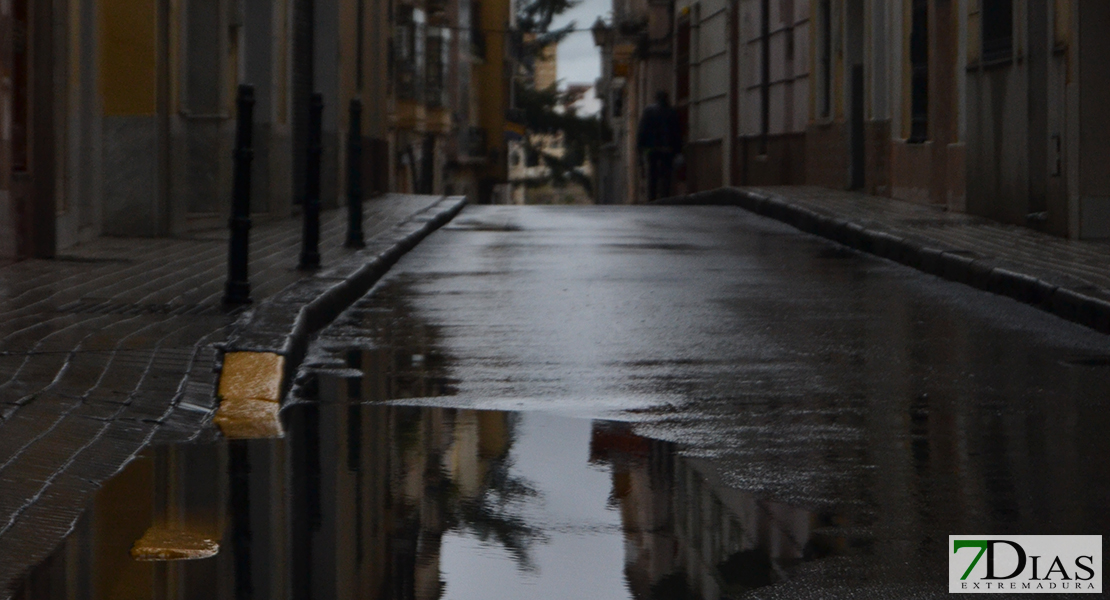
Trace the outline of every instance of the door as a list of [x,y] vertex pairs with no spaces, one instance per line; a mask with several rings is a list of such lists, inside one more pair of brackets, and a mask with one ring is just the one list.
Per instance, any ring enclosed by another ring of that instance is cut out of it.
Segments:
[[15,0],[13,7],[13,63],[12,68],[13,88],[11,136],[12,142],[11,185],[16,233],[16,253],[18,257],[25,258],[31,255],[32,230],[29,161],[30,117],[29,109],[31,97],[28,85],[30,80],[30,46],[29,42],[30,28],[28,0]]
[[[1068,52],[1052,52],[1047,56],[1046,91],[1046,131],[1048,147],[1045,157],[1045,168],[1047,175],[1045,187],[1045,225],[1048,232],[1063,237],[1069,236],[1070,231],[1068,206],[1067,169],[1067,90],[1069,62]],[[1052,6],[1053,30],[1049,41],[1055,46],[1064,47],[1071,29],[1070,14],[1058,4]]]
[[850,149],[851,163],[849,189],[855,190],[862,189],[865,184],[865,135],[864,112],[864,69],[862,63],[852,66],[851,75],[851,104],[850,135]]
[[307,158],[308,122],[309,105],[314,88],[314,66],[315,55],[314,18],[315,4],[314,0],[293,0],[292,81],[291,87],[292,99],[291,105],[292,143],[292,196],[294,205],[302,205],[305,192],[304,164]]
[[[676,28],[675,57],[674,67],[675,71],[675,96],[674,105],[679,115],[680,131],[680,136],[684,145],[685,163],[688,166],[694,163],[692,148],[689,144],[689,107],[691,83],[690,78],[690,65],[691,26],[689,16],[683,15],[678,22]],[[685,167],[677,174],[677,184],[686,183],[684,188],[680,185],[676,186],[676,193],[689,193],[696,190],[696,184],[688,174],[692,171]]]
[[1048,219],[1048,205],[1049,151],[1050,135],[1048,129],[1048,98],[1049,94],[1048,61],[1050,48],[1048,3],[1034,2],[1028,8],[1029,42],[1027,46],[1026,59],[1028,74],[1027,100],[1029,113],[1028,148],[1029,203],[1026,212],[1027,225],[1043,229]]
[[848,142],[849,154],[848,177],[848,189],[862,189],[865,184],[865,79],[864,61],[865,31],[865,17],[863,0],[849,0],[846,7],[846,38],[845,59],[847,63],[848,105]]
[[50,3],[27,0],[14,0],[12,7],[13,21],[13,69],[11,196],[13,201],[17,235],[16,252],[19,258],[54,256],[54,239],[53,116],[53,85],[51,56],[52,28]]

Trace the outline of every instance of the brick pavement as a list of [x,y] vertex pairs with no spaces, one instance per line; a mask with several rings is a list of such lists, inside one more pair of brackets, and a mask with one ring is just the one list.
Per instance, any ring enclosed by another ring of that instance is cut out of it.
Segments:
[[983,218],[946,211],[939,207],[810,186],[784,186],[759,188],[725,188],[662,201],[671,204],[719,204],[736,205],[867,252],[895,260],[926,272],[1013,298],[1106,333],[1110,333],[1110,243],[1067,240],[1024,227],[1003,224]]
[[[176,239],[104,238],[82,246],[54,260],[32,260],[0,266],[0,597],[4,597],[6,582],[42,558],[66,535],[96,488],[151,442],[187,440],[201,434],[214,408],[216,345],[226,341],[243,309],[227,310],[220,305],[226,276],[227,230],[212,230]],[[291,219],[256,225],[251,234],[251,284],[255,305],[314,275],[295,269],[300,251],[300,220]],[[390,195],[366,202],[364,228],[369,245],[397,238],[394,232],[426,219],[441,197]],[[355,251],[344,249],[346,212],[334,209],[321,216],[321,253],[324,269],[355,257]]]

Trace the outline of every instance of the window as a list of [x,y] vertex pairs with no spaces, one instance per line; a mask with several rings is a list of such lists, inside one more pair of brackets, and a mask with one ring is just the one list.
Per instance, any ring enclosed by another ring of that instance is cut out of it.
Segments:
[[425,100],[430,107],[443,107],[446,103],[446,79],[448,62],[449,40],[449,29],[429,26],[427,33],[425,52],[426,61],[425,70],[426,74],[425,91]]
[[691,29],[689,20],[684,18],[677,26],[677,36],[675,51],[676,55],[675,62],[676,87],[675,100],[676,104],[683,104],[688,100],[690,91],[690,57]]
[[929,69],[928,12],[928,0],[913,0],[912,25],[910,44],[911,82],[911,134],[908,142],[917,143],[926,141],[928,134],[928,91]]
[[678,112],[682,140],[688,139],[689,127],[689,103],[691,83],[690,78],[691,59],[690,52],[692,35],[689,17],[683,16],[677,24],[676,29],[675,58],[675,106]]
[[481,26],[481,4],[480,0],[473,0],[470,9],[470,50],[472,57],[480,59],[485,59],[486,47],[486,41],[485,34]]
[[770,26],[770,0],[763,0],[761,4],[760,32],[761,42],[761,83],[760,87],[761,105],[761,118],[760,155],[766,155],[768,151],[768,138],[770,126],[770,90],[771,86],[770,77],[770,37],[771,33]]
[[423,11],[412,7],[403,6],[398,9],[397,22],[394,27],[394,37],[393,60],[397,94],[401,99],[418,100],[423,96],[424,78],[424,62],[425,32]]
[[819,28],[818,53],[818,107],[819,117],[826,119],[831,116],[832,100],[831,88],[832,54],[831,0],[821,0],[818,9]]
[[982,0],[982,61],[989,61],[1009,59],[1012,55],[1012,47],[1013,11],[1012,0]]
[[364,65],[365,41],[364,37],[365,21],[365,0],[358,0],[357,6],[356,45],[356,89],[360,91],[364,90]]
[[29,134],[28,136],[30,96],[28,88],[30,84],[29,21],[28,0],[16,0],[14,8],[13,39],[14,52],[13,77],[13,92],[11,126],[12,152],[12,170],[17,171],[27,171],[29,167]]

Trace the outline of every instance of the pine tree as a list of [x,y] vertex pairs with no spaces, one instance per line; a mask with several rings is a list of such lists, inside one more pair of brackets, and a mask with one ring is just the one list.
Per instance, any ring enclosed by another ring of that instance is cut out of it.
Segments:
[[[558,43],[575,30],[576,25],[573,21],[555,30],[551,29],[552,22],[559,15],[579,4],[579,0],[524,0],[517,5],[517,19],[516,44],[523,76],[514,80],[515,107],[520,113],[526,132],[523,141],[529,164],[538,164],[541,160],[548,169],[548,176],[541,180],[528,181],[527,186],[534,187],[551,184],[558,188],[573,182],[581,185],[591,197],[595,195],[593,178],[578,169],[586,160],[594,161],[599,154],[601,144],[608,138],[605,126],[599,116],[579,116],[572,104],[579,99],[570,93],[558,91],[556,84],[546,89],[537,89],[532,85],[536,60],[547,46]],[[565,152],[561,158],[534,148],[532,137],[538,134],[555,134],[561,131],[564,137]]]

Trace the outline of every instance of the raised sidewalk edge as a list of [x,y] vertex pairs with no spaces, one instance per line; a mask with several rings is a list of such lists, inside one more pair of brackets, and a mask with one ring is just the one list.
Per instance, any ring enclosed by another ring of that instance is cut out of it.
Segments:
[[735,206],[788,224],[804,232],[824,237],[849,247],[895,261],[924,272],[1017,300],[1103,333],[1110,333],[1110,300],[1095,295],[1096,290],[1078,289],[1064,281],[1051,281],[1044,277],[1026,274],[998,264],[991,258],[973,258],[965,248],[926,245],[920,241],[862,225],[831,214],[826,214],[792,203],[787,197],[728,187],[655,201],[656,205],[704,205]]
[[366,248],[354,253],[335,265],[322,269],[313,276],[298,281],[244,313],[235,323],[217,361],[217,369],[223,370],[224,355],[235,352],[270,353],[283,357],[284,363],[280,387],[282,395],[289,389],[289,384],[305,355],[311,336],[338,317],[340,313],[366,294],[397,261],[426,237],[453,219],[468,204],[464,196],[447,196],[402,222],[388,232],[368,241]]

